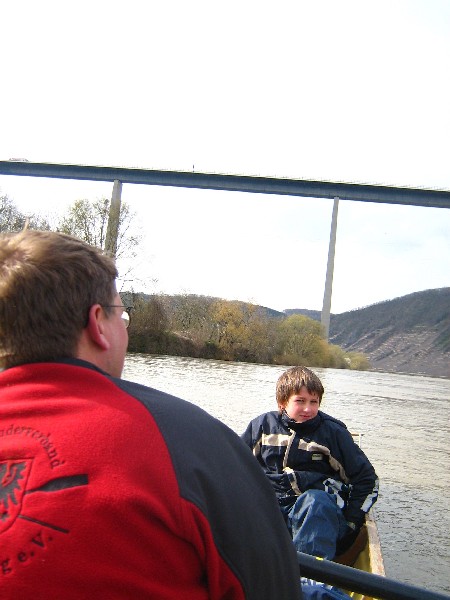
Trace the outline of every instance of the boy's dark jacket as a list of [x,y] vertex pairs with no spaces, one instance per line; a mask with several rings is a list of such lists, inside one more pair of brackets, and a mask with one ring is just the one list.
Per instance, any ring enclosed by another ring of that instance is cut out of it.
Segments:
[[292,506],[299,495],[309,489],[320,489],[336,495],[338,505],[343,509],[346,521],[354,523],[358,529],[364,521],[365,515],[378,497],[378,479],[373,467],[363,452],[354,441],[344,423],[320,411],[316,417],[303,423],[298,423],[289,418],[286,412],[280,413],[274,411],[263,414],[251,421],[242,437],[245,443],[250,447],[273,486],[281,506]]

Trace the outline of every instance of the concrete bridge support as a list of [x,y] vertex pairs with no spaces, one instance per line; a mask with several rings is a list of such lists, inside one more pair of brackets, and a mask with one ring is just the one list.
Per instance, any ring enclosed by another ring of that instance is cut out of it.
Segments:
[[329,336],[331,306],[332,288],[334,269],[334,263],[336,239],[339,198],[335,196],[333,207],[331,227],[330,236],[326,278],[321,317],[321,323],[324,329],[326,339],[328,342]]

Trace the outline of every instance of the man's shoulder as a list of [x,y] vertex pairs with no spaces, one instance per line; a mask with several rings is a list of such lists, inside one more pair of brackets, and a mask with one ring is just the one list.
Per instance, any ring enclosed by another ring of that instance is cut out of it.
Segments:
[[114,383],[124,392],[142,403],[151,413],[157,421],[161,419],[169,421],[173,419],[172,426],[175,426],[175,421],[182,428],[190,427],[192,417],[212,426],[227,427],[201,408],[188,401],[160,390],[124,379],[111,378]]
[[[59,360],[54,364],[64,364],[70,366],[86,368],[92,376],[103,377],[106,379],[119,390],[127,396],[141,403],[153,416],[156,421],[158,416],[166,416],[167,419],[173,418],[178,422],[183,416],[195,414],[197,418],[205,418],[208,420],[217,421],[212,416],[193,404],[187,401],[160,390],[128,380],[112,376],[105,372],[95,365],[89,362],[83,360],[70,358]],[[187,426],[189,422],[185,421],[182,426]]]
[[172,457],[180,468],[189,470],[196,461],[206,453],[209,459],[222,463],[227,461],[229,457],[224,449],[239,454],[242,450],[242,444],[238,435],[225,424],[199,407],[185,400],[162,391],[136,383],[120,379],[112,379],[120,390],[136,400],[148,411],[162,435]]

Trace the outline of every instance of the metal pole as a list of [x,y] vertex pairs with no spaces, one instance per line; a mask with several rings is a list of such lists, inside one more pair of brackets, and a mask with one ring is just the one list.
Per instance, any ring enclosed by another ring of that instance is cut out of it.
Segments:
[[340,588],[349,590],[382,600],[450,600],[450,596],[401,582],[378,575],[373,574],[299,552],[297,552],[297,556],[301,575],[319,581],[334,585]]
[[121,202],[122,182],[118,180],[114,180],[110,209],[105,243],[105,251],[113,257],[115,257],[117,252],[117,244],[120,218]]
[[334,263],[336,239],[337,225],[339,198],[335,196],[334,201],[330,237],[326,278],[321,317],[321,323],[324,329],[325,337],[328,342],[329,336],[331,305],[332,288],[334,269]]

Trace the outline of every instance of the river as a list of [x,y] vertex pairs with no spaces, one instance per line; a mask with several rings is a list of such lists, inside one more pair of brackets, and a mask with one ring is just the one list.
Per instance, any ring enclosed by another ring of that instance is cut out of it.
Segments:
[[[380,494],[375,509],[387,576],[431,590],[450,594],[450,447],[448,438],[450,418],[450,380],[411,375],[316,368],[325,388],[321,409],[346,423],[350,430],[363,432],[362,447],[374,466],[380,479]],[[183,398],[201,407],[240,434],[250,420],[261,413],[275,409],[275,382],[286,367],[177,357],[127,354],[123,377],[164,391]]]

